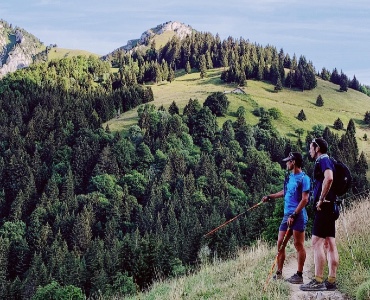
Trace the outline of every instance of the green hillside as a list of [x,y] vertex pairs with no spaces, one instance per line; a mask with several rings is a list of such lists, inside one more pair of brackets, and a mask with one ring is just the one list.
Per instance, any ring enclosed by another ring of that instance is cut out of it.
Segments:
[[[342,119],[345,129],[351,117],[355,121],[357,132],[359,150],[364,151],[368,158],[370,157],[370,142],[362,139],[365,133],[370,137],[370,128],[363,123],[365,112],[370,110],[370,98],[364,94],[350,89],[346,92],[339,92],[339,86],[327,81],[317,78],[317,88],[307,91],[284,89],[276,94],[274,86],[268,82],[249,80],[244,90],[247,94],[239,94],[227,93],[230,104],[227,117],[219,118],[220,127],[226,119],[235,119],[235,113],[239,106],[244,106],[247,111],[247,123],[256,124],[259,119],[251,113],[257,107],[263,107],[267,109],[276,108],[281,112],[282,116],[278,120],[274,120],[273,123],[280,133],[292,139],[299,138],[294,131],[298,128],[304,129],[305,133],[315,125],[329,126],[333,131],[337,132],[333,127],[334,121],[338,118]],[[207,78],[200,79],[199,72],[194,72],[186,75],[183,70],[177,73],[176,80],[171,83],[165,82],[150,85],[153,91],[155,100],[153,104],[157,107],[163,105],[166,109],[174,100],[180,109],[180,114],[190,98],[197,99],[202,103],[210,93],[220,91],[231,91],[238,86],[226,84],[219,79],[223,69],[214,69],[209,71]],[[137,122],[137,109],[123,113],[119,118],[113,119],[107,122],[111,130],[116,131],[124,130]],[[307,121],[299,121],[296,117],[302,108],[307,118]],[[315,106],[316,100],[320,93],[324,101],[324,107]],[[339,135],[344,132],[337,131]]]
[[77,56],[81,55],[88,56],[92,55],[96,57],[99,57],[99,55],[88,51],[75,49],[69,49],[61,48],[55,47],[57,48],[51,48],[51,49],[48,54],[48,61],[52,60],[53,59],[58,59],[70,57]]

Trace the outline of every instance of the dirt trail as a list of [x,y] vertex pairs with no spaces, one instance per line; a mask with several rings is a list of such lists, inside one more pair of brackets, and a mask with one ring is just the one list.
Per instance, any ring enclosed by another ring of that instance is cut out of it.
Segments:
[[[342,294],[338,291],[330,291],[308,292],[304,292],[299,289],[299,284],[289,284],[291,289],[291,295],[290,300],[309,300],[313,299],[328,300],[344,300],[349,299]],[[313,251],[311,246],[306,246],[306,260],[303,272],[303,279],[304,283],[308,283],[313,276],[312,272],[313,268]],[[283,272],[284,277],[288,278],[294,274],[297,270],[297,255],[294,251],[294,253],[288,254],[285,261]]]

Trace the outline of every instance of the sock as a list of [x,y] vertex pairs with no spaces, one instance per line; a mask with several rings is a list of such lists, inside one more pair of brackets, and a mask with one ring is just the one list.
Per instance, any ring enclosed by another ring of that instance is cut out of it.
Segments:
[[276,273],[277,274],[282,274],[282,271],[281,270],[277,270]]
[[318,283],[322,283],[323,281],[323,277],[317,276],[315,274],[315,279]]
[[336,278],[337,277],[333,277],[329,276],[327,280],[328,282],[333,284],[334,282],[335,284]]
[[302,277],[303,276],[303,272],[301,272],[297,271],[298,276]]

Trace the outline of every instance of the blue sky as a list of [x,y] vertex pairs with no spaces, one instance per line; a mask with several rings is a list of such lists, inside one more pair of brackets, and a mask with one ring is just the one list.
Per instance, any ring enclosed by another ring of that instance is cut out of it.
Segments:
[[228,37],[248,39],[264,46],[270,44],[290,55],[303,55],[314,64],[315,68],[320,71],[324,67],[332,71],[334,67],[343,72],[351,79],[355,76],[363,84],[370,85],[370,0],[318,0],[305,1],[299,0],[230,0],[219,2],[215,0],[157,1],[139,0],[131,1],[105,0],[11,0],[0,2],[0,17],[10,23],[23,28],[36,36],[46,45],[55,44],[62,48],[83,49],[102,55],[106,54],[121,46],[126,45],[128,40],[139,38],[144,31],[168,21],[179,21],[189,25],[199,31],[217,34],[223,39]]

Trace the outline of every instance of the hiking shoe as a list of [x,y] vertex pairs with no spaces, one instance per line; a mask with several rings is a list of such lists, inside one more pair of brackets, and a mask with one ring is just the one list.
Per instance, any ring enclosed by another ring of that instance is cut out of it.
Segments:
[[291,278],[286,279],[287,282],[294,284],[303,284],[303,277],[299,276],[296,272],[295,274],[290,277]]
[[324,282],[320,283],[314,279],[312,279],[309,283],[301,285],[300,288],[300,290],[305,291],[323,291],[327,290],[327,289]]
[[274,280],[282,280],[283,278],[282,273],[281,272],[277,272],[272,278]]
[[326,287],[326,289],[332,291],[332,290],[336,290],[337,288],[337,286],[335,282],[333,283],[328,282],[328,280],[325,280],[324,283]]

